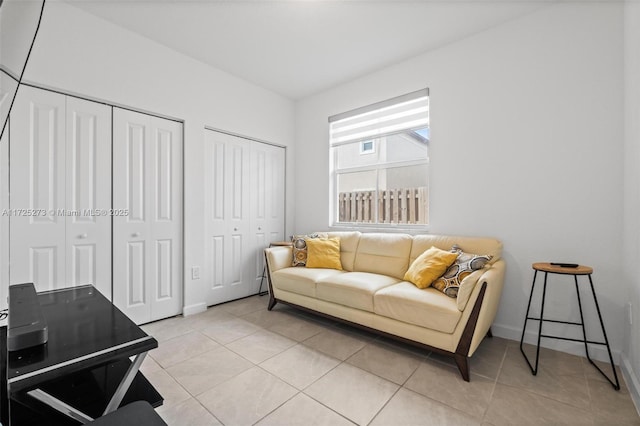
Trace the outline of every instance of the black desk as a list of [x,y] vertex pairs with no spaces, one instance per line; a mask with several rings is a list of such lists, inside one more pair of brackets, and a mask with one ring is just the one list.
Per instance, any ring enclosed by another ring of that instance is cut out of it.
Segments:
[[85,423],[112,411],[129,402],[137,400],[146,400],[156,407],[162,404],[162,398],[138,370],[148,351],[158,346],[157,341],[142,330],[91,285],[38,293],[38,298],[48,325],[48,342],[44,345],[15,352],[6,352],[6,328],[3,329],[2,354],[7,357],[6,382],[11,424],[70,424]]

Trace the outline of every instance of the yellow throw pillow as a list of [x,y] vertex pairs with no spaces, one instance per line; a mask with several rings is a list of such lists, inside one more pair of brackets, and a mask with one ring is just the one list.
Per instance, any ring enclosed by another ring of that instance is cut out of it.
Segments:
[[340,255],[340,238],[329,238],[325,239],[306,239],[307,253],[306,267],[311,268],[325,268],[342,270]]
[[449,267],[454,263],[459,253],[454,253],[436,248],[432,247],[415,259],[405,274],[404,280],[412,283],[421,289],[427,288],[437,279],[446,272]]

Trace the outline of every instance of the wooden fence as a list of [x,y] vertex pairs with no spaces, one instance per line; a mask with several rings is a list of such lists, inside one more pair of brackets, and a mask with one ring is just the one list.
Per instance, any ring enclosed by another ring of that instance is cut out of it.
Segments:
[[[374,191],[341,192],[338,197],[339,207],[339,222],[376,223],[415,224],[428,224],[427,187],[412,188]],[[376,211],[375,206],[377,202],[378,219],[375,218]]]

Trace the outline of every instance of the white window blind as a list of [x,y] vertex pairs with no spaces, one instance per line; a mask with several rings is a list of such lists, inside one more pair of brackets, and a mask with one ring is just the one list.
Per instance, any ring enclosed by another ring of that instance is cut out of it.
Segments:
[[345,143],[382,137],[411,130],[424,128],[429,126],[429,105],[428,88],[337,115],[329,117],[330,127],[330,140],[331,146],[337,146]]

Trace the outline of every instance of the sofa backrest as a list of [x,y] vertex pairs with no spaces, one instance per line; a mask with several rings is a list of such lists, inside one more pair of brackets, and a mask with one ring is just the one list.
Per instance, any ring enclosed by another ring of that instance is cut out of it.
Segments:
[[415,235],[413,238],[413,243],[410,254],[409,265],[421,254],[433,246],[443,250],[450,250],[453,245],[458,245],[464,252],[481,255],[492,255],[493,257],[489,263],[493,263],[501,258],[502,250],[502,245],[501,241],[491,238],[454,236],[444,235]]
[[360,235],[359,242],[355,256],[353,271],[376,273],[394,277],[402,280],[408,267],[412,244],[412,236],[405,234],[381,233],[365,233]]
[[356,252],[358,248],[361,233],[357,231],[351,232],[328,232],[328,238],[340,238],[340,247],[342,268],[346,271],[352,272],[354,269],[354,264]]
[[434,246],[443,250],[449,250],[456,244],[465,252],[482,255],[487,254],[493,256],[489,263],[493,263],[501,258],[503,248],[501,241],[491,238],[425,234],[415,235],[396,233],[363,233],[356,231],[348,231],[344,232],[327,232],[329,238],[340,238],[341,260],[343,270],[351,272],[355,271],[377,273],[402,279],[407,270],[414,260],[425,251]]

